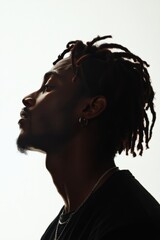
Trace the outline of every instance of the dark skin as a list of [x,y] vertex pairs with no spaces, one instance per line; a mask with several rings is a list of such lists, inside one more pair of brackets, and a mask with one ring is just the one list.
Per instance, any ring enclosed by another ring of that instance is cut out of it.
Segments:
[[[44,82],[39,90],[27,96],[22,100],[29,113],[29,117],[23,116],[20,124],[21,132],[19,136],[20,142],[28,141],[25,146],[26,150],[39,150],[46,153],[46,166],[52,177],[58,191],[64,200],[66,212],[76,210],[87,197],[90,193],[93,187],[102,174],[107,170],[115,166],[113,159],[105,159],[105,161],[101,161],[104,157],[102,152],[100,156],[100,144],[99,131],[101,127],[99,123],[99,118],[107,106],[107,99],[103,96],[90,97],[89,93],[81,79],[73,80],[73,73],[70,59],[66,58],[58,62],[44,77]],[[89,120],[87,127],[82,127],[78,121],[79,117],[83,117]],[[105,176],[97,187],[97,188],[106,180],[107,176]]]

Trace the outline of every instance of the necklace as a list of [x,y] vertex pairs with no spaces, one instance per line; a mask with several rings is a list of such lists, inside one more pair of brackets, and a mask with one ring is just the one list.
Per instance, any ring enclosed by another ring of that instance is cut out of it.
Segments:
[[[97,187],[104,177],[105,176],[111,172],[113,170],[119,170],[119,168],[117,167],[113,167],[104,172],[101,176],[97,181],[90,192],[84,200],[76,210],[70,213],[66,214],[67,215],[69,216],[65,219],[64,218],[64,207],[62,211],[62,212],[59,217],[55,232],[54,239],[55,240],[59,240],[62,235],[64,232],[73,215],[75,215],[79,210],[85,203],[96,189]],[[58,232],[60,229],[61,226],[61,231],[59,235],[58,237]],[[63,226],[63,230],[62,228]]]
[[60,213],[59,222],[60,225],[66,224],[74,213],[74,211],[67,213],[64,212],[64,207],[63,210],[61,214]]

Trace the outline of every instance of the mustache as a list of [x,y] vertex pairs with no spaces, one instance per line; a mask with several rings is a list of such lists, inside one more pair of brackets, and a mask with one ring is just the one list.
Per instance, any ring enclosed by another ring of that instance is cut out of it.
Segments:
[[30,116],[30,112],[28,108],[26,107],[22,108],[22,109],[20,113],[21,118],[29,118]]

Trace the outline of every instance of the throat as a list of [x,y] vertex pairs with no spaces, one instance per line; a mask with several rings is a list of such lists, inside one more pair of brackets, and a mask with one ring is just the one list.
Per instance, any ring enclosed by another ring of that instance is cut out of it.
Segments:
[[83,205],[98,188],[118,169],[115,165],[113,161],[107,166],[99,168],[99,169],[89,162],[89,160],[87,164],[87,160],[77,160],[77,158],[66,158],[59,156],[61,155],[55,156],[47,155],[46,160],[46,166],[52,177],[54,183],[59,193],[62,197],[64,201],[65,207],[65,212],[67,213],[79,210]]

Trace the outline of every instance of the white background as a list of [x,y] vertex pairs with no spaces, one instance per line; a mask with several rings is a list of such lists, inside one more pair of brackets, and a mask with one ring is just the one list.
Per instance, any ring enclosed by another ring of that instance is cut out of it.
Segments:
[[156,93],[155,105],[157,113],[157,120],[150,145],[150,149],[146,151],[142,157],[132,158],[124,155],[116,157],[116,161],[120,168],[128,168],[160,203],[160,145],[160,124],[159,119],[160,109],[160,59],[160,0],[154,0],[67,0],[0,0],[0,118],[1,122],[0,127],[0,146],[1,150],[0,169],[0,240],[39,240],[45,229],[58,212],[63,203],[52,182],[51,178],[45,167],[45,156],[41,154],[32,152],[27,155],[20,154],[17,150],[16,145],[16,139],[19,133],[19,129],[17,123],[19,119],[19,113],[22,107],[21,99],[26,95],[40,86],[44,73],[50,69],[53,61],[57,58],[57,55],[63,51],[67,42],[71,40],[81,39],[85,41],[91,40],[98,35],[113,35],[113,42],[119,43],[127,47],[134,53],[138,55],[150,64],[149,71],[152,79],[152,83]]

